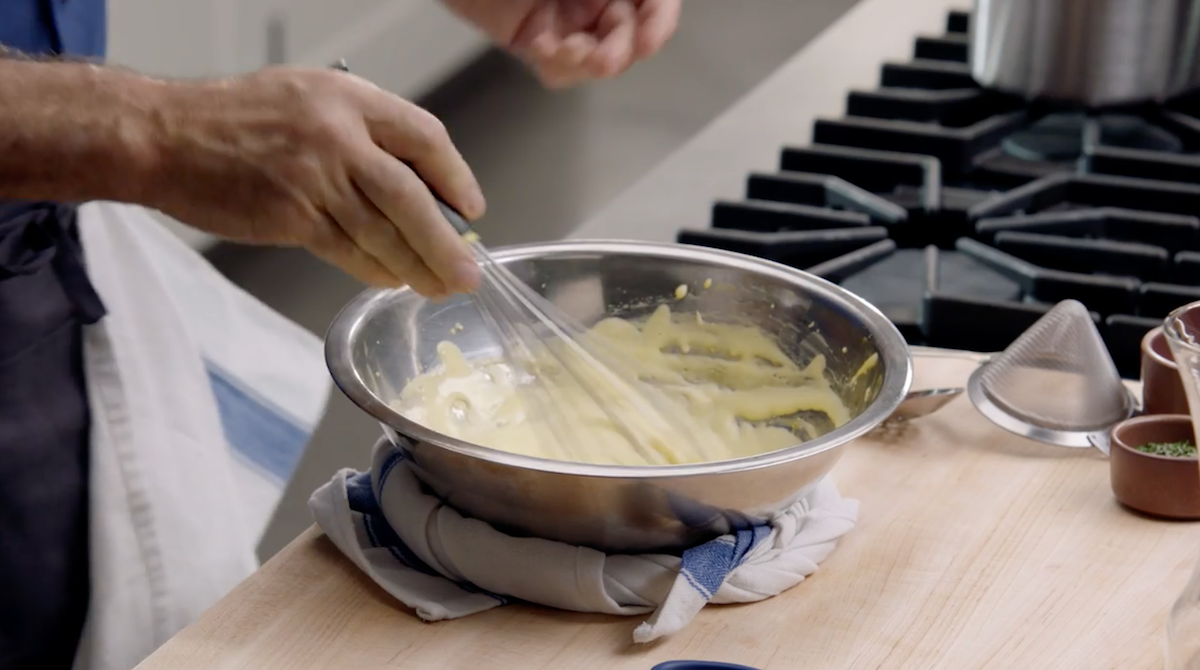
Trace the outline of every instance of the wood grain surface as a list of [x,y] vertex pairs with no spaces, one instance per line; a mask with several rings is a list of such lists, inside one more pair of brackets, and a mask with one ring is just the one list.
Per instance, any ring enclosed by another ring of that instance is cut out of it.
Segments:
[[[305,533],[205,615],[140,665],[144,670],[374,668],[433,668],[455,670],[647,670],[660,661],[683,658],[736,662],[764,670],[922,669],[1160,669],[1166,613],[1200,554],[1196,525],[1147,519],[1121,508],[1111,495],[1107,462],[1098,452],[1042,446],[1011,435],[991,425],[961,396],[938,414],[855,442],[834,472],[844,495],[862,500],[860,523],[812,578],[774,599],[751,605],[707,607],[687,629],[654,645],[633,646],[630,634],[641,619],[564,613],[530,606],[508,606],[459,620],[425,624],[367,580],[315,529]],[[923,352],[917,358],[915,388],[962,385],[977,362],[969,356]]]

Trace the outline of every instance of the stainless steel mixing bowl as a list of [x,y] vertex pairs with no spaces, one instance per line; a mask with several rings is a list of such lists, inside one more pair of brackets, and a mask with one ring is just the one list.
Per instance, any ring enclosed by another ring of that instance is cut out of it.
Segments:
[[[846,444],[888,418],[909,389],[913,369],[905,340],[888,319],[867,302],[833,284],[790,267],[735,253],[680,245],[619,241],[570,241],[496,249],[493,256],[567,313],[588,325],[608,314],[639,318],[666,301],[676,310],[700,311],[706,320],[754,324],[775,336],[786,352],[801,363],[824,353],[833,385],[851,410],[852,421],[817,438],[776,452],[729,461],[670,466],[630,467],[571,463],[521,456],[473,445],[424,428],[389,407],[408,380],[437,363],[436,344],[451,338],[469,358],[497,356],[501,350],[468,297],[435,304],[408,290],[363,292],[343,309],[326,335],[326,360],[336,383],[353,402],[382,423],[389,438],[410,454],[418,478],[455,509],[515,534],[547,538],[613,552],[669,551],[684,548],[763,520],[794,503],[832,469]],[[673,296],[680,283],[692,289],[681,302]],[[873,354],[879,362],[855,376]]]

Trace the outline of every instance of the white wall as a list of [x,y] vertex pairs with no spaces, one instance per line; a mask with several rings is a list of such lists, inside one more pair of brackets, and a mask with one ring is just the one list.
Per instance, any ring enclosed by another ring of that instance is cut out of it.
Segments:
[[268,62],[270,22],[281,27],[282,41],[275,55],[286,61],[321,66],[337,58],[348,58],[356,71],[377,70],[380,85],[408,97],[419,96],[480,52],[486,46],[483,37],[458,21],[437,0],[109,0],[109,60],[158,75],[187,77],[226,74],[258,68]]

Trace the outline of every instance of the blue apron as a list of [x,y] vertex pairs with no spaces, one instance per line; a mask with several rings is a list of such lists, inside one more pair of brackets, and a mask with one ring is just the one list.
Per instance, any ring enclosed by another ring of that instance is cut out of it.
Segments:
[[[0,201],[0,604],[0,668],[70,669],[88,606],[88,447],[89,413],[82,362],[82,326],[99,320],[105,312],[84,271],[75,225],[75,207],[65,204]],[[26,53],[102,57],[105,46],[105,0],[0,0],[0,44]]]

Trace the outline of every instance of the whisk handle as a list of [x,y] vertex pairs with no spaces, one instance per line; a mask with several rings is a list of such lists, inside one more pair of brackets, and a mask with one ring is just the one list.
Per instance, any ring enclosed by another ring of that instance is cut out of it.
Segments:
[[456,210],[430,189],[444,217],[459,234],[464,236],[473,232],[469,222]]
[[[430,191],[444,217],[457,232],[461,235],[469,235],[472,231],[470,224],[459,212],[446,202],[430,187]],[[331,68],[337,70],[349,73],[350,71],[347,63],[344,59],[340,59],[330,66]],[[413,166],[405,161],[405,164],[412,168]],[[419,173],[414,172],[420,177]]]

